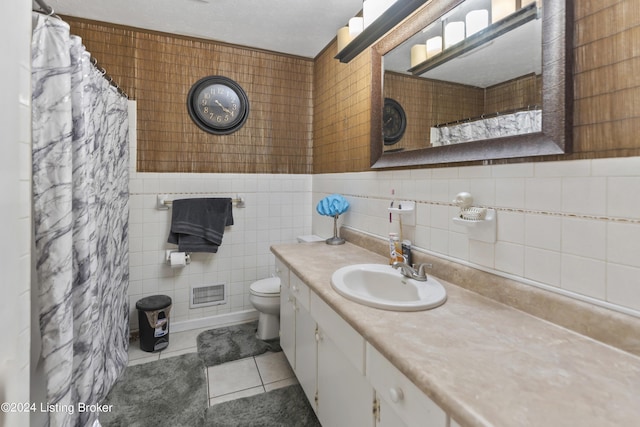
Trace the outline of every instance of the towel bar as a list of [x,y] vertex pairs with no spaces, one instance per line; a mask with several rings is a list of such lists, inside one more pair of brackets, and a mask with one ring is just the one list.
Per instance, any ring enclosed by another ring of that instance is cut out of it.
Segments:
[[[173,201],[171,200],[167,200],[168,195],[157,195],[157,209],[162,210],[168,210],[171,205],[172,205]],[[244,198],[240,196],[235,196],[237,197],[232,199],[232,203],[239,208],[245,208],[245,202]]]

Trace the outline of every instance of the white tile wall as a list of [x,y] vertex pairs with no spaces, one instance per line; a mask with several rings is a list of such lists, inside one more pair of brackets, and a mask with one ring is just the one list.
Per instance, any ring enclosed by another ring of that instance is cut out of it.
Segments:
[[[248,296],[250,283],[258,279],[268,277],[274,273],[274,258],[270,251],[271,244],[295,241],[295,237],[311,233],[311,175],[303,175],[138,173],[132,172],[130,186],[130,280],[131,328],[138,329],[135,304],[140,298],[155,294],[167,294],[174,300],[171,315],[172,323],[204,318],[228,313],[252,309]],[[191,255],[191,263],[183,268],[173,269],[164,264],[165,249],[176,249],[175,245],[166,243],[170,227],[171,211],[156,209],[157,194],[167,194],[170,199],[194,197],[233,197],[239,195],[245,198],[246,208],[233,208],[234,224],[225,230],[223,242],[216,254],[195,253]],[[189,308],[189,292],[192,285],[223,284],[228,284],[229,298],[227,304],[193,309]]]
[[[342,193],[352,204],[350,211],[340,217],[340,223],[362,231],[383,237],[400,227],[396,218],[390,225],[387,208],[391,200],[405,198],[417,201],[416,226],[403,226],[403,237],[412,240],[420,249],[457,260],[537,286],[640,316],[640,197],[640,157],[426,169],[340,174],[313,175],[313,205],[329,193]],[[476,205],[497,208],[497,242],[493,245],[468,239],[465,230],[450,221],[457,211],[451,202],[459,191],[471,191]],[[330,219],[313,215],[313,233],[326,236],[332,232]]]
[[[3,59],[0,82],[0,91],[4,94],[0,103],[0,126],[3,136],[2,156],[0,156],[0,170],[2,174],[0,181],[0,220],[4,228],[4,235],[0,245],[0,257],[2,261],[2,271],[0,307],[0,322],[3,326],[3,343],[0,347],[0,401],[13,403],[30,402],[31,334],[31,286],[30,282],[31,222],[31,81],[30,58],[31,23],[29,5],[25,2],[11,2],[3,6],[3,14],[9,17],[1,28],[0,37],[13,42],[1,44],[0,55]],[[29,425],[29,413],[0,413],[0,425]]]

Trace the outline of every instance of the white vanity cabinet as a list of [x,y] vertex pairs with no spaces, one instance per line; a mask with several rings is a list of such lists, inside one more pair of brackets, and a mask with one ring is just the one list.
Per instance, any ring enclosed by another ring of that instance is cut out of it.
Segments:
[[365,341],[358,333],[314,293],[311,293],[311,312],[318,325],[317,340],[317,386],[318,392],[317,411],[318,419],[324,427],[361,426],[373,426],[373,390],[364,374]]
[[315,405],[317,369],[316,358],[317,354],[316,341],[316,324],[309,313],[309,288],[292,272],[276,258],[276,271],[281,280],[280,296],[281,300],[280,311],[280,344],[286,357],[307,397],[315,410]]
[[[371,345],[367,344],[366,349],[367,371],[367,377],[375,390],[380,403],[379,416],[380,426],[391,425],[395,426],[446,427],[448,422],[446,413],[430,399]],[[392,423],[387,423],[390,419]]]
[[446,427],[448,422],[446,414],[374,348],[338,314],[276,257],[276,270],[281,280],[280,344],[306,395],[323,427],[363,426],[380,427],[420,426],[425,427]]
[[292,368],[295,370],[295,306],[296,308],[295,298],[291,295],[289,281],[289,268],[284,265],[280,260],[276,258],[276,273],[279,277],[281,281],[280,294],[280,345]]
[[290,285],[291,293],[295,298],[295,374],[309,401],[313,403],[315,399],[317,388],[317,362],[316,323],[309,313],[309,288],[295,274],[290,273]]

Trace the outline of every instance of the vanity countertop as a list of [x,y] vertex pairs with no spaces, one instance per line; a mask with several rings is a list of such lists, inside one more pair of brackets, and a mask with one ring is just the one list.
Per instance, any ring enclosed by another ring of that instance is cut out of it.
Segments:
[[438,278],[437,270],[432,273],[447,290],[448,298],[445,304],[432,310],[413,312],[398,312],[381,310],[354,303],[332,290],[330,283],[332,272],[343,266],[362,263],[388,263],[386,258],[349,243],[337,247],[320,243],[273,245],[272,252],[395,366],[462,426],[554,426],[625,426],[640,425],[640,358],[462,288]]

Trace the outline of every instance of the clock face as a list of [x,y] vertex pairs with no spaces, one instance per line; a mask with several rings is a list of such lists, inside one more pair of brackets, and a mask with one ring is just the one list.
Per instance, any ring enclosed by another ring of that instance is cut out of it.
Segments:
[[383,127],[384,145],[392,145],[398,142],[402,137],[406,128],[406,115],[401,105],[396,101],[387,97],[384,102],[383,113]]
[[188,108],[190,116],[201,129],[214,134],[229,134],[239,129],[245,122],[248,116],[249,106],[248,99],[243,89],[233,80],[220,76],[212,76],[199,80],[191,89],[188,96]]

